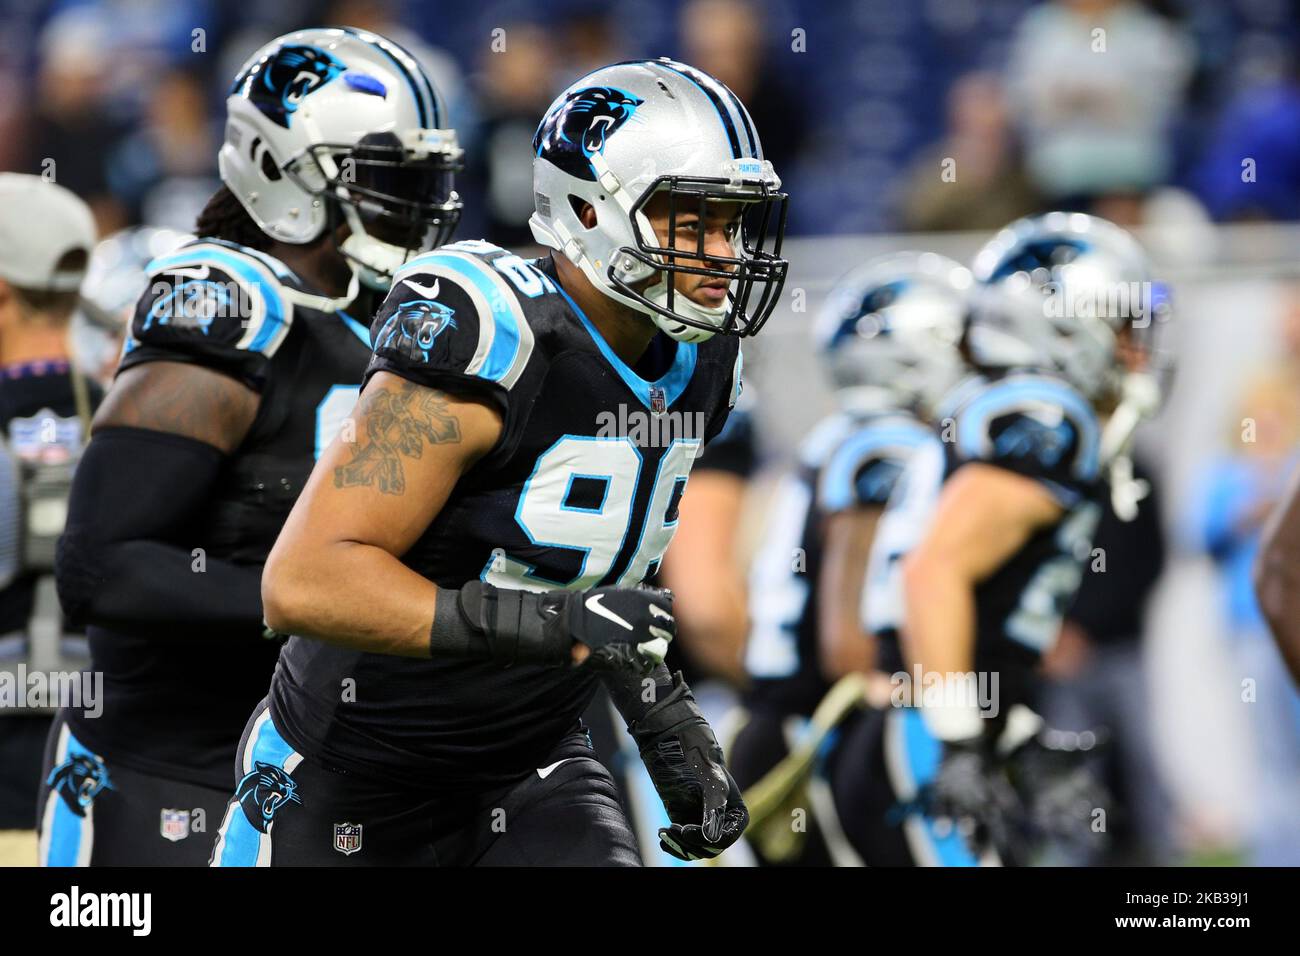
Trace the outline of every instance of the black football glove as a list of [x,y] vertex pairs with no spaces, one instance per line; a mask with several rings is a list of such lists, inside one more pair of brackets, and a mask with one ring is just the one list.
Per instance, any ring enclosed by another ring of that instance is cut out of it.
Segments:
[[582,665],[600,671],[621,670],[643,675],[661,663],[675,634],[675,621],[671,611],[671,592],[660,589],[601,587],[583,591],[557,590],[538,592],[501,588],[474,580],[463,587],[455,601],[438,601],[431,641],[433,655],[459,653],[452,648],[470,647],[474,641],[464,635],[466,625],[487,642],[487,650],[498,665],[506,668],[518,662],[560,666],[572,663],[572,647],[575,642],[585,645],[591,652]]
[[582,665],[598,670],[625,670],[644,675],[662,662],[675,635],[675,619],[671,612],[672,593],[666,589],[601,587],[582,592],[547,592],[548,595],[562,595],[565,599],[557,616],[547,627],[561,629],[574,641],[588,647],[591,652]]
[[1112,804],[1108,789],[1099,778],[1094,767],[1098,751],[1106,742],[1104,733],[1091,732],[1077,733],[1045,729],[1023,743],[1005,758],[1007,776],[1027,809],[1028,820],[1036,840],[1041,844],[1098,856],[1106,850],[1107,833],[1092,826],[1098,811],[1107,812]]
[[673,825],[658,830],[662,849],[674,857],[689,861],[715,857],[738,840],[748,824],[749,816],[740,791],[726,767],[721,748],[680,673],[675,674],[671,691],[627,726]]
[[1018,800],[990,747],[983,737],[944,743],[940,766],[924,800],[926,814],[933,818],[948,820],[964,836],[973,853],[978,856],[991,847],[1003,852],[1020,842],[1014,832],[1016,820],[1020,817]]

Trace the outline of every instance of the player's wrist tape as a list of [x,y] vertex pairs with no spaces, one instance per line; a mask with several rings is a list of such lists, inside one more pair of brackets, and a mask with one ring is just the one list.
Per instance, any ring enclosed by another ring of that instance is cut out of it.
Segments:
[[492,660],[503,669],[519,662],[554,666],[570,663],[572,640],[563,628],[546,626],[557,617],[558,609],[546,601],[546,595],[522,590],[500,588],[478,581],[471,581],[459,590],[440,588],[430,635],[430,652],[433,657],[466,657]]
[[958,742],[980,738],[984,731],[986,724],[977,705],[968,703],[939,703],[925,705],[920,708],[920,713],[927,728],[934,737],[945,742]]

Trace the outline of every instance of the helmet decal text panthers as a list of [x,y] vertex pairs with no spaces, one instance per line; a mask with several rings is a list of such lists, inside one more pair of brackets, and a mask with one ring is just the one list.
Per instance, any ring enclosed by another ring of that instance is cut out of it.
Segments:
[[626,91],[606,86],[584,88],[569,94],[563,103],[545,117],[536,132],[533,145],[537,155],[549,160],[562,170],[578,178],[594,181],[597,177],[590,161],[592,155],[603,152],[610,136],[630,119],[643,100]]
[[263,113],[274,122],[287,129],[293,114],[303,98],[336,78],[348,68],[343,63],[326,51],[318,47],[305,45],[283,45],[272,55],[254,64],[236,78],[230,92],[245,96]]

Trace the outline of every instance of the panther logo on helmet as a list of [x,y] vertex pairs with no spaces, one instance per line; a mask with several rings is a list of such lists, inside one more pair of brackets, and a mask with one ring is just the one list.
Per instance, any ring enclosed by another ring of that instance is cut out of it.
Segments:
[[233,95],[247,84],[245,94],[252,103],[274,122],[287,129],[292,115],[296,111],[302,99],[339,76],[347,67],[331,54],[317,47],[305,45],[286,45],[279,48],[269,59],[255,63],[248,70],[237,77],[231,89]]
[[573,176],[594,181],[596,176],[590,162],[590,156],[604,151],[609,137],[627,121],[645,101],[625,91],[607,85],[584,88],[571,93],[560,107],[549,114],[539,127],[534,140],[534,148],[539,156],[544,155],[558,167]]

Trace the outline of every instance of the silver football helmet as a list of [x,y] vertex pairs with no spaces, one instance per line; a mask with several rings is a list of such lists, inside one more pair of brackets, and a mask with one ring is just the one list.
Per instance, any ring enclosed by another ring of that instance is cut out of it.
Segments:
[[967,370],[959,350],[973,281],[970,271],[955,261],[931,252],[903,252],[876,257],[847,274],[833,286],[814,326],[815,339],[841,405],[861,412],[892,408],[911,408],[928,418],[943,395]]
[[1130,328],[1130,345],[1151,353],[1156,334],[1168,319],[1169,305],[1166,286],[1153,280],[1147,255],[1129,233],[1104,219],[1080,213],[1055,212],[1016,221],[1003,229],[975,256],[973,271],[978,283],[967,340],[973,361],[986,367],[1029,367],[1057,371],[1091,400],[1118,393],[1125,376],[1117,349],[1121,329]]
[[[649,316],[669,336],[687,342],[703,341],[717,333],[741,336],[756,334],[776,306],[789,264],[780,257],[787,202],[771,162],[764,159],[754,123],[736,95],[711,76],[677,61],[664,58],[622,63],[600,69],[575,82],[551,104],[533,139],[535,211],[529,222],[536,241],[566,256],[604,294]],[[723,203],[737,204],[740,213],[731,240],[732,256],[704,255],[704,229],[698,229],[698,242],[677,246],[677,216],[698,213],[701,222]],[[676,291],[674,279],[680,273],[730,280],[726,295],[717,305],[703,305]],[[669,197],[668,235],[658,235],[644,212],[648,202],[663,193]],[[596,211],[596,223],[588,229],[579,218],[585,204]]]
[[446,241],[458,221],[462,205],[452,183],[463,156],[454,131],[444,125],[447,112],[430,80],[410,53],[380,35],[352,28],[302,30],[276,38],[253,54],[240,71],[228,95],[225,140],[218,156],[221,177],[260,228],[274,239],[306,245],[345,222],[351,233],[340,246],[360,280],[375,288],[385,289],[392,274],[410,257]]

